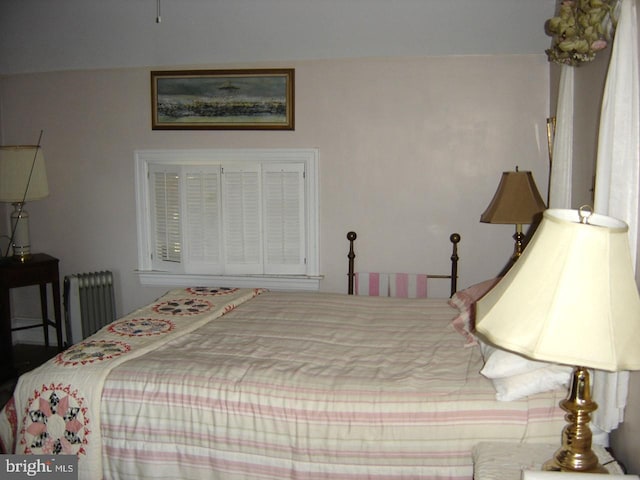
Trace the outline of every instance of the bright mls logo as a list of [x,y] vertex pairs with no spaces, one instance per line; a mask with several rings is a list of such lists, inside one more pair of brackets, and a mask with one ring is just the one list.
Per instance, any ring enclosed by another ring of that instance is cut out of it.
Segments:
[[74,455],[1,455],[0,480],[25,479],[29,478],[57,480],[78,480],[77,465],[77,457]]

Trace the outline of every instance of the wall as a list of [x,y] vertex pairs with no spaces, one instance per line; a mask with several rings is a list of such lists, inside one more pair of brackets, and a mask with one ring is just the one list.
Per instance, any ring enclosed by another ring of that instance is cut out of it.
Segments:
[[594,205],[594,188],[598,133],[600,118],[600,109],[611,49],[606,49],[591,62],[577,68],[575,74],[574,130],[573,151],[573,174],[572,207],[577,209],[582,205]]
[[[151,131],[150,126],[149,69],[108,69],[11,75],[0,79],[4,143],[34,143],[41,128],[51,191],[49,198],[30,204],[33,249],[60,257],[62,274],[109,268],[117,274],[118,313],[126,313],[157,297],[165,289],[141,287],[136,276],[136,222],[134,205],[133,156],[136,149],[158,148],[317,147],[320,152],[320,260],[324,291],[346,290],[346,232],[351,229],[358,231],[357,260],[361,268],[404,271],[447,270],[450,232],[462,234],[460,280],[462,287],[495,275],[511,254],[513,227],[478,223],[480,215],[492,197],[502,171],[518,167],[531,170],[545,196],[547,157],[545,123],[549,93],[548,65],[543,55],[507,56],[466,56],[325,60],[271,64],[267,66],[293,66],[296,70],[296,131],[288,132]],[[37,315],[37,302],[20,301],[20,293],[15,300],[17,317]],[[259,67],[265,64],[224,65],[228,67]]]

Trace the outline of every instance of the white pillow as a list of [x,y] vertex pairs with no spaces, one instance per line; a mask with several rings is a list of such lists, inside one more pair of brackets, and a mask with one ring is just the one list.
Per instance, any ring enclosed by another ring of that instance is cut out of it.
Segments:
[[514,401],[531,395],[561,388],[567,386],[570,380],[573,367],[560,365],[548,365],[547,367],[517,375],[501,378],[492,379],[493,384],[496,391],[496,399],[500,401]]
[[487,345],[481,341],[481,348],[485,363],[480,373],[486,377],[492,379],[503,378],[515,375],[526,373],[550,366],[550,364],[546,362],[530,360],[523,356]]

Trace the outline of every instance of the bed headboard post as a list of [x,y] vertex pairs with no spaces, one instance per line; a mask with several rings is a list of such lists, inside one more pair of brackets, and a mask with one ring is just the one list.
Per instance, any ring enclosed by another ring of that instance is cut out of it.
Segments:
[[348,256],[349,261],[348,272],[348,294],[353,296],[354,290],[354,279],[355,275],[354,262],[355,258],[354,247],[354,241],[356,240],[357,236],[356,232],[351,231],[347,233],[347,239],[349,240],[350,246]]
[[450,240],[452,244],[451,267],[451,281],[450,298],[454,295],[457,290],[458,268],[458,261],[459,259],[457,246],[461,239],[460,234],[456,233],[450,234]]

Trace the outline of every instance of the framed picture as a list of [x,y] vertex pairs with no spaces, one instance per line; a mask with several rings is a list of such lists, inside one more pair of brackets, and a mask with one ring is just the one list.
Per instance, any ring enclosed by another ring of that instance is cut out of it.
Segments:
[[250,70],[200,70],[178,71],[151,71],[152,129],[157,130],[209,129],[230,130],[294,130],[294,69],[254,69]]

